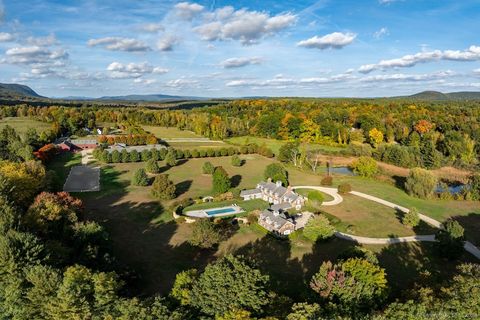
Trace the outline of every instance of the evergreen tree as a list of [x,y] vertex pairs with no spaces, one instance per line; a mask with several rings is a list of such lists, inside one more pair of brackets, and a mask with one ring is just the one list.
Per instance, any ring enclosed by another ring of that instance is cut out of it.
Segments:
[[175,149],[170,148],[165,156],[165,161],[168,166],[172,167],[176,165],[177,163],[177,159]]
[[175,198],[176,189],[175,184],[171,181],[169,179],[167,174],[161,174],[157,176],[156,176],[152,185],[152,189],[151,192],[154,197],[161,200],[169,200]]
[[226,171],[220,166],[221,167],[216,167],[212,176],[213,186],[213,192],[217,194],[224,193],[228,191],[230,189],[231,185],[231,181]]
[[153,174],[156,174],[160,172],[160,168],[156,160],[152,159],[151,159],[147,161],[146,166],[146,171]]
[[136,170],[132,178],[132,184],[138,186],[147,186],[149,183],[149,179],[144,168],[140,168]]

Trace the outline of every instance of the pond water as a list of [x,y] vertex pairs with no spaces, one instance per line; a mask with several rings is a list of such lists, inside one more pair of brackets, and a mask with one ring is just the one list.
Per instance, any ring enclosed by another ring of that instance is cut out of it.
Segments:
[[[461,193],[464,189],[468,187],[468,185],[462,184],[457,184],[455,185],[449,185],[447,186],[448,190],[451,194],[457,194]],[[445,191],[443,187],[440,184],[436,186],[435,192],[440,193]]]
[[[331,167],[330,169],[330,173],[335,174],[347,175],[351,176],[355,175],[352,169],[346,166],[341,166],[337,167]],[[328,172],[328,168],[324,168],[324,172]]]

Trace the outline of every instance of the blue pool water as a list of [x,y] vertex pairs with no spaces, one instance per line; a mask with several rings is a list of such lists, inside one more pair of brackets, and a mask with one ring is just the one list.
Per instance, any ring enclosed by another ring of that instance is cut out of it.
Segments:
[[206,215],[212,216],[221,214],[230,213],[236,212],[236,209],[229,207],[230,208],[225,208],[209,210],[205,210],[205,212],[208,214]]

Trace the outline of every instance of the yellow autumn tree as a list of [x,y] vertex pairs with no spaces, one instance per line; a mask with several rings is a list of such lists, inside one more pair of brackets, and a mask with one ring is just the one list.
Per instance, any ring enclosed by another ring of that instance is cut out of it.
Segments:
[[45,174],[45,170],[41,163],[34,161],[28,161],[23,163],[19,163],[8,161],[0,161],[0,174],[14,187],[11,192],[12,200],[17,203],[27,205],[33,197],[40,189],[44,182]]
[[372,128],[369,132],[369,136],[371,144],[375,147],[376,147],[381,143],[383,142],[384,138],[384,136],[382,132],[376,128]]

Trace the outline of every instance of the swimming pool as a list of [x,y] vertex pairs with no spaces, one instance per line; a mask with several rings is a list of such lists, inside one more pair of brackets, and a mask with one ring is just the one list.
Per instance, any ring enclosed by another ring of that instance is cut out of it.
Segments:
[[226,207],[228,208],[222,208],[209,210],[205,210],[205,212],[208,216],[221,215],[219,214],[233,213],[237,212],[237,209],[230,207]]

